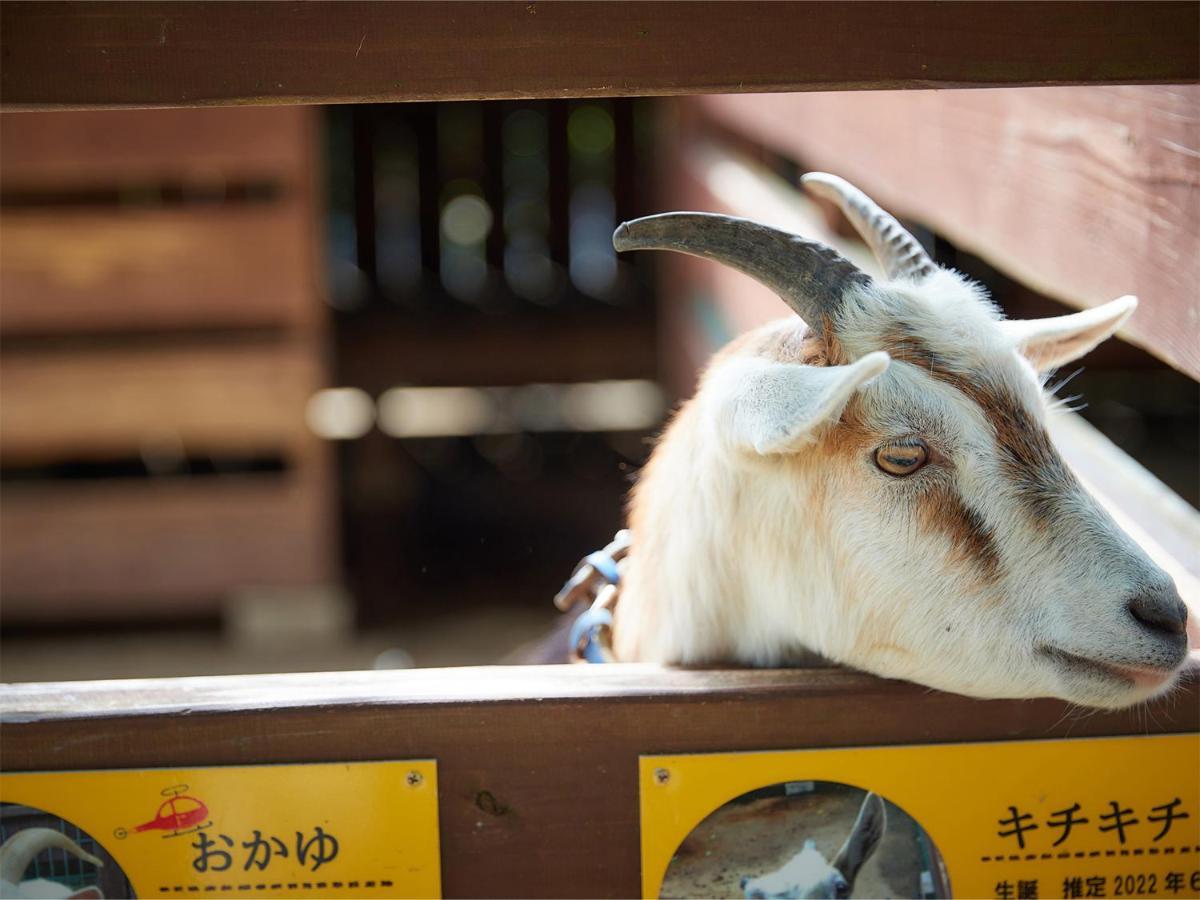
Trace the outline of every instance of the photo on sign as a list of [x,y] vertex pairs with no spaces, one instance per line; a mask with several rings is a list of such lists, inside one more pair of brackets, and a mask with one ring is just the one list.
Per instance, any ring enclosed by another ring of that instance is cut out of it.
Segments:
[[101,900],[105,898],[135,898],[132,886],[121,868],[109,853],[96,839],[73,824],[47,811],[16,803],[0,803],[0,898],[77,898],[81,900]]
[[880,795],[840,783],[821,781],[782,782],[743,794],[716,809],[689,833],[676,850],[667,869],[660,893],[661,898],[942,898],[950,896],[948,878],[940,855],[928,834],[912,817]]

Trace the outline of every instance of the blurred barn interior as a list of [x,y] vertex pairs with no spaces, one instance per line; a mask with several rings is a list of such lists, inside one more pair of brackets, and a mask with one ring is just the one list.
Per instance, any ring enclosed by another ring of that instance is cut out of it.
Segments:
[[[691,391],[698,365],[732,334],[786,309],[733,274],[690,259],[615,256],[609,238],[619,220],[671,208],[725,209],[785,224],[803,219],[860,252],[847,225],[795,192],[807,167],[836,168],[756,120],[749,97],[495,102],[3,114],[0,124],[0,678],[7,681],[498,663],[555,624],[550,599],[578,560],[621,527],[624,497],[672,405]],[[1093,353],[1065,392],[1084,397],[1083,417],[1193,507],[1200,501],[1200,405],[1195,380],[1134,345],[1113,340]],[[907,222],[939,259],[986,283],[1009,316],[1035,317],[1067,310],[1001,264],[956,245],[930,221]],[[1119,254],[1113,230],[1095,222],[1095,254]],[[987,180],[988,160],[967,161]]]

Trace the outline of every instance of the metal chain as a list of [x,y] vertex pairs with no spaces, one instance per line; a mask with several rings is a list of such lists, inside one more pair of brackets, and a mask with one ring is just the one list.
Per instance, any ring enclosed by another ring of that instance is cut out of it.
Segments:
[[570,649],[572,662],[610,662],[615,660],[612,649],[612,618],[620,594],[620,579],[619,564],[628,554],[633,539],[628,528],[618,531],[611,542],[600,551],[590,554],[580,561],[570,578],[554,598],[554,602],[559,611],[568,612],[584,601],[589,602],[589,609],[576,620]]

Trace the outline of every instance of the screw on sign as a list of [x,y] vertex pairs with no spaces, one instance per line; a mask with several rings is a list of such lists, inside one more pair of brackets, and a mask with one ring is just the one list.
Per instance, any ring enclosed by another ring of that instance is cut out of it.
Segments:
[[415,787],[421,784],[423,777],[420,773],[414,770],[409,772],[406,778],[407,784],[411,787]]

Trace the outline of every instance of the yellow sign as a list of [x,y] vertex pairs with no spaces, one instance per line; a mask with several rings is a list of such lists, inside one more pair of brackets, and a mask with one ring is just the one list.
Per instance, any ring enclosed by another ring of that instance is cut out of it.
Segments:
[[[64,871],[38,871],[35,851],[25,865],[11,864],[4,880],[49,880],[75,890],[90,889],[106,896],[162,897],[200,893],[268,897],[440,897],[440,874],[436,762],[417,761],[1,774],[0,817],[9,858],[42,846],[57,846],[74,857]],[[51,832],[65,833],[72,847],[62,843]]]
[[641,757],[640,776],[643,894],[647,897],[842,897],[1100,898],[1200,896],[1200,734],[1167,736]]

